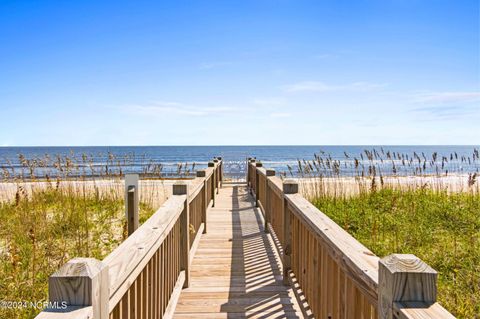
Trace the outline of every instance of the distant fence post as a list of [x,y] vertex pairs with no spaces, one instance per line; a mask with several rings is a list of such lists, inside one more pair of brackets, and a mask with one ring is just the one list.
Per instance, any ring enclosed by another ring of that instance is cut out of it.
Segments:
[[217,158],[219,161],[219,176],[220,188],[223,183],[224,178],[223,173],[224,173],[223,170],[223,164],[222,157],[217,157]]
[[[255,206],[258,207],[259,207],[259,176],[258,171],[256,168],[254,173],[255,175]],[[262,167],[263,165],[262,163],[258,162],[254,165],[257,167]]]
[[[282,206],[284,221],[284,236],[283,259],[283,282],[287,285],[289,281],[288,279],[288,275],[291,268],[291,224],[290,213],[288,209],[288,204],[286,199],[284,197]],[[293,180],[283,180],[283,191],[284,195],[290,194],[294,194],[298,193],[298,183]]]
[[247,186],[251,195],[253,195],[253,186],[255,185],[252,185],[251,180],[252,174],[254,174],[254,173],[251,168],[251,163],[255,163],[256,160],[253,158],[249,158],[248,162],[247,163],[247,167],[248,169],[247,174],[248,172],[247,179]]
[[214,164],[216,164],[215,169],[215,178],[216,194],[220,193],[219,192],[220,174],[219,175],[220,170],[219,169],[220,161],[216,158],[213,159]]
[[247,164],[248,168],[248,180],[247,182],[249,187],[250,193],[250,195],[253,195],[253,187],[255,187],[256,186],[252,184],[252,180],[255,173],[255,170],[252,170],[252,165],[249,164],[255,164],[256,160],[255,158],[250,158],[250,159]]
[[212,195],[212,207],[216,206],[215,205],[215,180],[216,176],[215,167],[215,163],[213,162],[209,162],[208,165],[208,167],[213,167],[213,174],[211,178],[212,192],[211,191]]
[[125,198],[126,218],[127,222],[128,236],[129,236],[138,228],[139,224],[139,174],[125,174]]
[[181,257],[180,259],[181,269],[185,271],[185,280],[183,288],[188,288],[190,281],[190,256],[189,258],[190,250],[190,226],[189,215],[188,192],[188,185],[184,182],[178,182],[173,185],[173,195],[186,195],[187,197],[184,204],[184,209],[182,213],[180,218],[181,238],[180,244],[181,250]]
[[93,318],[97,319],[108,319],[109,315],[109,279],[108,266],[93,258],[74,258],[64,265],[49,278],[49,301],[53,303],[58,302],[60,307],[64,301],[68,307],[73,306],[83,307],[92,306],[93,314]]
[[245,174],[246,178],[247,190],[249,187],[249,169],[251,157],[247,157],[246,162],[246,170]]
[[274,176],[275,176],[275,170],[273,169],[266,169],[265,190],[265,196],[266,200],[265,207],[265,225],[264,230],[267,234],[268,232],[268,225],[271,221],[271,195],[269,192],[269,177]]
[[437,290],[437,272],[416,256],[411,254],[393,254],[382,258],[379,262],[378,309],[379,319],[390,319],[398,317],[394,313],[394,302],[420,302],[428,304],[432,304],[436,302]]
[[200,178],[204,178],[203,184],[202,195],[203,196],[202,203],[203,201],[202,210],[202,220],[204,224],[203,234],[207,233],[207,208],[209,201],[207,197],[207,187],[206,172],[205,170],[199,170],[196,172],[196,176]]

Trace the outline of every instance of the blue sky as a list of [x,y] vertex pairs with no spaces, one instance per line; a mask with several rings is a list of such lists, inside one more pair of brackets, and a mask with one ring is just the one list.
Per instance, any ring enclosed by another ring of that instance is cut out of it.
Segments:
[[273,0],[213,1],[0,1],[0,145],[240,145],[263,144],[478,144],[480,140],[480,10],[478,1],[407,0],[333,1]]

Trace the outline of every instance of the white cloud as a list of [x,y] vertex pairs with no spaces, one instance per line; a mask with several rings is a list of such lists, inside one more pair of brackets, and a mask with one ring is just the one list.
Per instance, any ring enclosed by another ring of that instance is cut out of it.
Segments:
[[356,82],[348,84],[340,85],[331,85],[323,82],[315,81],[304,81],[300,82],[286,86],[285,91],[290,93],[301,92],[324,92],[341,91],[360,92],[364,92],[376,90],[382,88],[386,86],[386,84],[381,84],[366,82]]
[[448,103],[473,102],[480,101],[480,92],[467,92],[441,92],[419,93],[413,96],[414,101],[420,103]]

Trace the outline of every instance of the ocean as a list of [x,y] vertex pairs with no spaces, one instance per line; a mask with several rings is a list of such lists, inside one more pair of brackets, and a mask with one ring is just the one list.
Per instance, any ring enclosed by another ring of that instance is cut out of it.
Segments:
[[479,146],[389,146],[385,145],[371,146],[319,146],[106,146],[84,147],[0,147],[0,168],[5,179],[17,176],[28,177],[33,175],[39,177],[63,175],[68,176],[84,175],[89,176],[100,176],[134,172],[145,174],[166,176],[193,175],[195,170],[204,168],[214,157],[223,157],[225,176],[240,177],[245,174],[245,161],[247,157],[254,157],[266,167],[275,169],[278,173],[295,176],[313,174],[334,174],[342,176],[360,175],[361,170],[371,172],[373,166],[377,174],[389,175],[394,174],[410,175],[425,174],[472,173],[480,171],[480,161],[478,157]]

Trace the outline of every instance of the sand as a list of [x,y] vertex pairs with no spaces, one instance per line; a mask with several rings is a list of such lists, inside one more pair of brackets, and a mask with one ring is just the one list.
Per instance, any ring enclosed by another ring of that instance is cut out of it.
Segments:
[[[330,194],[340,196],[353,196],[362,191],[371,189],[372,185],[372,178],[337,177],[339,178],[297,178],[302,194],[308,198],[313,197],[317,194],[327,192]],[[448,176],[428,176],[420,177],[416,176],[388,177],[384,177],[383,182],[385,186],[396,188],[417,187],[424,187],[434,189],[445,189],[450,192],[479,192],[479,180],[472,186],[468,185],[468,174],[453,174]],[[99,180],[81,181],[61,181],[58,187],[70,191],[81,194],[84,192],[99,192],[100,195],[108,193],[112,194],[120,199],[124,197],[124,183],[123,179],[97,179]],[[139,185],[140,189],[140,200],[145,203],[149,204],[156,209],[172,195],[172,185],[178,180],[141,180]],[[49,182],[40,181],[36,182],[0,182],[0,201],[10,201],[14,200],[16,194],[19,189],[23,189],[29,197],[34,191],[57,186],[55,181]],[[378,177],[375,183],[377,187],[381,187],[381,182]],[[193,180],[185,180],[190,184]]]

